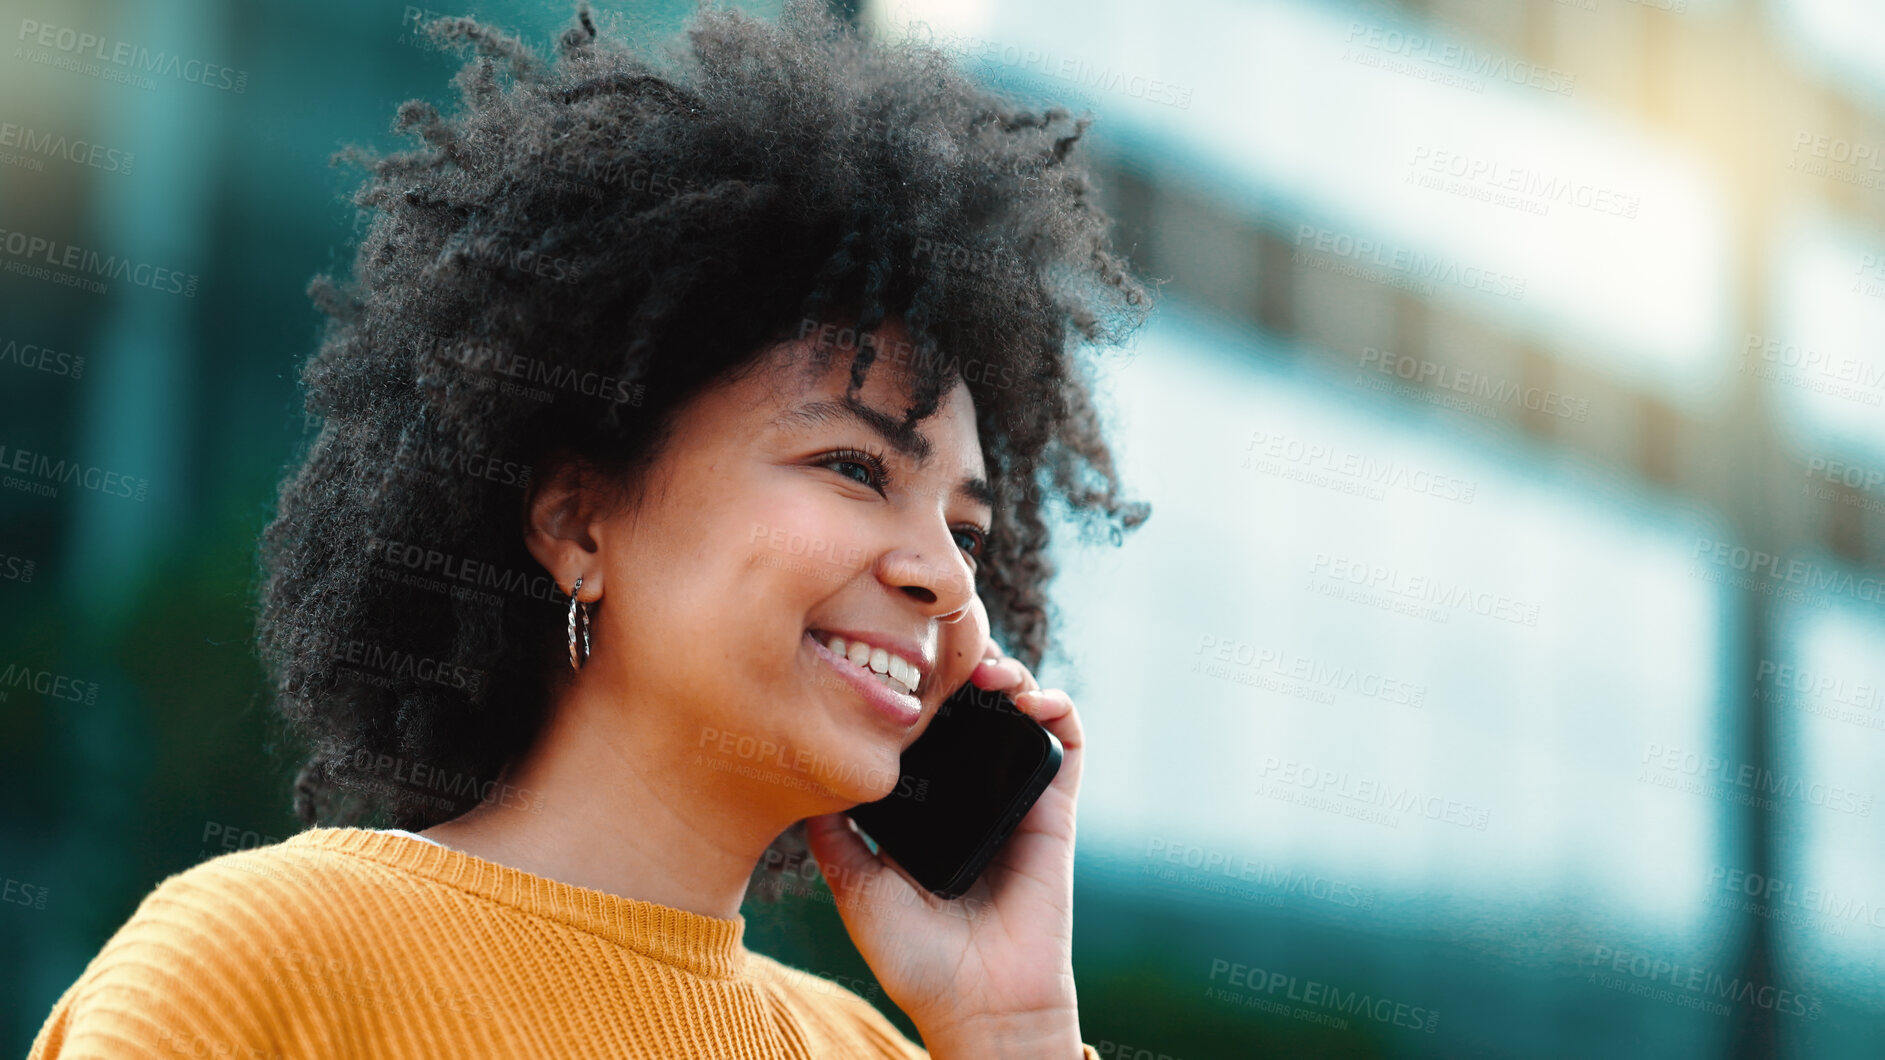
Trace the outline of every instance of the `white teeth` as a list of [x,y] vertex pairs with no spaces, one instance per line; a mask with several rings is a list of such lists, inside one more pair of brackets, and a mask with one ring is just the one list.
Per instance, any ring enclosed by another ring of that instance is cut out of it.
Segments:
[[827,642],[827,647],[836,655],[859,667],[869,669],[888,685],[909,695],[920,680],[920,673],[915,665],[880,648],[874,649],[861,641],[847,642],[840,636],[832,635]]

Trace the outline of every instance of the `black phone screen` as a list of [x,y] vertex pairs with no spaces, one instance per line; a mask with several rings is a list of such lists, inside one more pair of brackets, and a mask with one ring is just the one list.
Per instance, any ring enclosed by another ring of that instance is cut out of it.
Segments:
[[902,753],[900,779],[895,791],[883,799],[853,808],[849,815],[921,885],[943,897],[956,897],[966,891],[1056,774],[1063,754],[1058,739],[1020,711],[1005,693],[981,690],[969,682],[943,703],[923,734]]

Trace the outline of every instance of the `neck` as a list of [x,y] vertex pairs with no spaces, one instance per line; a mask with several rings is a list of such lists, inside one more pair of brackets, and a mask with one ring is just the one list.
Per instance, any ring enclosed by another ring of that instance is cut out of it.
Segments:
[[520,808],[485,801],[459,817],[424,830],[426,836],[465,853],[562,882],[722,919],[737,919],[751,871],[772,841],[790,824],[814,810],[792,807],[775,795],[759,799],[738,786],[731,774],[705,772],[693,765],[695,750],[684,737],[632,720],[670,716],[657,709],[628,709],[573,688],[554,705],[540,738],[503,781],[524,792]]

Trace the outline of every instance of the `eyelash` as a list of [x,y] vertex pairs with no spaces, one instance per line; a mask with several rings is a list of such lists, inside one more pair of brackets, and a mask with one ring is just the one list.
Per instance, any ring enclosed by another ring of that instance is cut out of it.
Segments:
[[[888,489],[892,479],[885,459],[879,452],[857,449],[841,449],[819,456],[816,462],[821,465],[849,462],[868,468],[877,480],[871,487],[883,495]],[[968,525],[951,528],[956,532],[969,534],[974,537],[976,544],[970,556],[978,562],[984,558],[988,547],[989,530],[978,526]]]

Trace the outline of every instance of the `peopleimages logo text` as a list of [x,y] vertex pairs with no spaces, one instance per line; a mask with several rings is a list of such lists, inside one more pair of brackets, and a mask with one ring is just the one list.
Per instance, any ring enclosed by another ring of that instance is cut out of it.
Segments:
[[244,71],[146,47],[123,40],[113,40],[97,34],[23,18],[16,39],[70,55],[91,58],[133,71],[176,78],[210,88],[229,90],[239,93],[245,92],[249,74]]
[[1444,258],[1420,253],[1308,224],[1299,224],[1295,239],[1297,251],[1311,250],[1366,266],[1375,266],[1414,280],[1453,285],[1495,296],[1523,300],[1527,280],[1489,267],[1463,264]]
[[[1824,1007],[1817,997],[1734,976],[1725,976],[1706,967],[1691,965],[1599,944],[1594,946],[1591,966],[1650,984],[1666,983],[1700,1001],[1737,1002],[1772,1011],[1818,1020]],[[1663,990],[1662,994],[1645,994],[1666,1001],[1678,1001],[1686,996]],[[1623,983],[1602,983],[1615,988]],[[1717,1014],[1727,1014],[1724,1006]]]
[[1377,1022],[1432,1034],[1438,1026],[1439,1013],[1433,1009],[1375,996],[1359,990],[1347,990],[1318,980],[1233,962],[1222,958],[1213,958],[1209,979],[1213,982],[1221,980],[1229,986],[1253,991],[1269,997],[1277,997],[1306,1006],[1369,1019]]
[[530,573],[487,561],[461,556],[421,545],[375,536],[368,539],[366,553],[391,567],[398,567],[428,575],[439,575],[454,582],[521,595],[540,600],[551,600],[561,593],[555,581],[544,572]]
[[1412,813],[1433,820],[1481,831],[1488,830],[1489,810],[1410,787],[1399,786],[1372,778],[1353,775],[1349,771],[1324,768],[1292,759],[1286,760],[1267,755],[1257,775],[1264,778],[1274,778],[1283,784],[1401,813]]
[[50,484],[75,484],[106,495],[124,497],[143,502],[148,493],[149,479],[125,475],[99,467],[31,451],[0,443],[0,472],[12,472],[25,477],[24,484],[44,487],[40,492],[56,496],[56,489]]
[[13,257],[57,268],[72,270],[107,279],[126,280],[155,291],[194,297],[198,286],[198,276],[113,255],[102,255],[97,251],[23,232],[0,229],[0,250]]
[[10,122],[0,122],[0,148],[16,149],[39,157],[54,157],[107,172],[129,173],[135,161],[135,153],[80,139],[73,139]]
[[1357,21],[1351,23],[1343,42],[1351,47],[1362,47],[1381,53],[1429,63],[1438,67],[1566,95],[1573,94],[1577,79],[1575,75],[1529,62],[1477,50],[1463,44],[1447,42],[1420,34],[1382,26],[1373,26]]
[[1714,780],[1734,788],[1745,789],[1758,795],[1773,795],[1802,801],[1810,805],[1869,818],[1874,799],[1872,794],[1757,766],[1726,757],[1652,742],[1647,744],[1640,761],[1645,767],[1639,779],[1655,780],[1656,774],[1650,772],[1652,767],[1663,774]]
[[9,338],[0,347],[0,364],[11,363],[21,368],[77,380],[83,377],[87,357],[54,350],[31,343],[25,343]]
[[1849,571],[1829,568],[1806,560],[1785,557],[1730,542],[1698,537],[1690,557],[1695,560],[1705,559],[1756,578],[1765,578],[1839,596],[1850,596],[1864,602],[1885,602],[1885,579],[1863,574],[1857,577]]
[[98,683],[80,680],[48,670],[36,668],[22,664],[8,663],[0,673],[0,698],[4,698],[4,692],[16,689],[25,689],[49,698],[88,705],[96,704],[100,687]]

